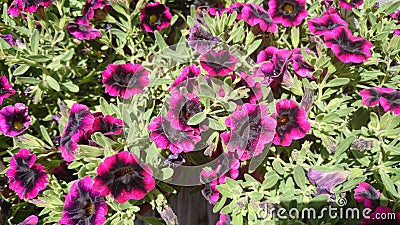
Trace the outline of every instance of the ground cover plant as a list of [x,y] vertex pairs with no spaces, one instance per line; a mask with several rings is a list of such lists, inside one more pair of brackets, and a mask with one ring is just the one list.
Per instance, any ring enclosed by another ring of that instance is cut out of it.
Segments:
[[[400,225],[400,56],[400,1],[368,0],[286,0],[222,1],[66,0],[1,0],[0,41],[0,224],[134,224],[140,220],[150,224],[179,224],[179,219],[167,202],[170,197],[179,193],[184,186],[192,186],[192,194],[201,193],[220,218],[215,224],[355,224],[362,225],[383,224]],[[158,216],[147,216],[150,209],[156,211]]]

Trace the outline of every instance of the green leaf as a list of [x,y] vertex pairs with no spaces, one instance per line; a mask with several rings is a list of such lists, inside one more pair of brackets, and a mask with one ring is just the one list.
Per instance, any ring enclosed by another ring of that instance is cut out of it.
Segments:
[[105,99],[101,97],[100,100],[100,108],[102,112],[106,115],[112,115],[113,113],[113,111],[110,105]]
[[54,146],[54,145],[46,129],[43,125],[40,125],[40,128],[42,136],[46,142],[52,146]]
[[211,118],[207,118],[208,124],[209,127],[214,130],[221,131],[225,130],[226,128],[226,126],[219,121],[215,119]]
[[326,87],[333,87],[342,86],[348,83],[349,83],[350,79],[348,78],[336,78],[328,82],[325,86]]
[[262,39],[257,39],[259,40],[256,40],[250,44],[247,48],[247,56],[251,55],[251,54],[257,50],[260,45],[262,41]]
[[156,40],[157,45],[158,45],[160,50],[161,50],[168,47],[168,46],[161,34],[157,31],[154,32],[154,33]]
[[299,30],[299,28],[297,27],[291,27],[291,37],[293,48],[297,48],[299,44],[300,35]]
[[386,190],[390,193],[397,198],[400,198],[400,194],[398,193],[394,184],[391,178],[387,175],[383,169],[381,169],[380,168],[379,173],[382,179],[382,181]]
[[14,76],[22,75],[23,74],[29,70],[30,66],[26,65],[27,64],[23,64],[19,66],[13,73]]
[[208,97],[214,99],[215,97],[215,91],[207,84],[205,84],[201,83],[200,85],[199,83],[200,92],[200,96],[203,96]]
[[281,175],[283,175],[285,171],[284,170],[281,164],[278,159],[275,159],[272,163],[272,165],[276,172],[280,174]]
[[116,11],[121,14],[126,16],[127,14],[124,8],[119,5],[117,1],[110,1],[111,7]]
[[294,179],[296,183],[300,188],[304,190],[306,188],[305,184],[306,176],[305,178],[305,173],[303,167],[299,165],[297,165],[294,171]]
[[32,54],[37,54],[38,52],[39,42],[40,38],[39,34],[40,35],[38,30],[36,29],[35,29],[32,34],[31,41],[31,46]]
[[269,189],[276,185],[279,177],[276,173],[277,172],[272,171],[265,174],[265,180],[263,181],[262,188],[267,190],[268,189]]
[[79,86],[78,86],[74,84],[70,81],[69,81],[65,83],[61,83],[62,86],[65,87],[68,91],[76,93],[79,92]]
[[208,115],[204,112],[200,112],[191,117],[187,123],[189,125],[197,125],[199,124],[206,119],[206,115]]
[[41,63],[42,62],[46,62],[50,60],[51,59],[47,56],[43,55],[30,55],[28,56],[27,57],[27,58],[33,61]]
[[226,201],[226,197],[225,196],[221,198],[215,205],[213,209],[213,212],[216,213],[220,210],[221,210],[224,205],[225,205]]
[[46,82],[48,83],[51,88],[58,92],[59,90],[60,92],[60,86],[56,80],[50,76],[47,76],[46,78]]

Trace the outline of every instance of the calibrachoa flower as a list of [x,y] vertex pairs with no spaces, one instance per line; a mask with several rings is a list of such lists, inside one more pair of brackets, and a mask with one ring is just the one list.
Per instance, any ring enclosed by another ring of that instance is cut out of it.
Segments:
[[360,95],[362,96],[362,100],[361,103],[366,106],[369,107],[374,106],[379,104],[381,96],[393,92],[395,92],[395,90],[391,88],[385,88],[373,87],[371,88],[362,90],[361,92],[360,90]]
[[182,152],[189,152],[194,150],[195,146],[201,139],[196,130],[181,131],[183,130],[177,130],[171,126],[170,122],[164,117],[161,116],[154,119],[150,125],[149,124],[148,129],[151,133],[150,136],[150,140],[156,144],[156,146],[162,149],[168,149],[174,154],[178,154]]
[[358,225],[396,225],[400,224],[400,213],[393,212],[390,208],[383,206],[378,206],[373,213],[372,213],[366,218],[361,222],[358,222]]
[[273,140],[274,133],[276,126],[276,122],[273,118],[268,116],[268,106],[261,104],[258,105],[245,103],[241,106],[238,106],[236,110],[225,121],[226,125],[230,128],[230,132],[225,132],[220,135],[225,144],[226,144],[229,152],[237,152],[240,160],[244,161],[249,159],[253,156],[259,155],[264,149],[265,145]]
[[202,170],[200,174],[200,180],[204,185],[203,189],[202,190],[202,194],[205,198],[207,200],[212,204],[215,205],[219,198],[219,192],[217,188],[218,182],[217,178],[217,174],[215,170],[205,171],[207,170]]
[[66,28],[70,34],[71,33],[75,38],[82,40],[89,40],[94,39],[98,37],[101,37],[101,33],[96,29],[89,25],[88,21],[82,18],[77,20],[73,23],[68,24]]
[[241,18],[248,24],[251,26],[254,26],[259,25],[260,29],[265,32],[276,32],[277,28],[277,26],[273,21],[266,11],[260,6],[256,4],[252,3],[248,4],[246,4],[242,9],[242,14]]
[[100,225],[105,223],[108,210],[107,204],[104,197],[99,194],[101,193],[93,189],[93,183],[92,179],[88,176],[85,177],[74,182],[65,198],[62,216],[58,224],[72,225],[79,224],[87,224]]
[[94,17],[94,10],[97,9],[101,8],[108,5],[108,0],[87,0],[87,1],[82,12],[84,18],[88,21]]
[[[297,48],[293,50],[293,54],[291,58],[292,62],[292,67],[296,74],[297,74],[302,77],[308,77],[314,79],[314,76],[312,75],[314,71],[314,67],[313,66],[308,64],[304,59],[299,48]],[[312,51],[306,48],[305,49],[305,50],[308,54]]]
[[102,74],[103,79],[102,80],[103,84],[106,86],[105,91],[107,93],[111,96],[119,96],[125,99],[127,99],[134,95],[142,93],[144,88],[149,84],[148,71],[144,67],[139,64],[125,63],[127,64],[109,64],[106,70]]
[[9,181],[9,188],[15,191],[21,199],[32,199],[36,197],[41,190],[45,189],[48,183],[47,178],[48,176],[44,166],[38,164],[34,164],[36,158],[36,154],[30,154],[30,151],[27,149],[20,149],[18,153],[14,154],[10,161],[9,168],[6,173]]
[[189,28],[189,34],[188,43],[190,47],[198,51],[199,53],[204,54],[211,50],[219,41],[220,43],[220,38],[216,36],[214,36],[210,33],[204,30],[203,29],[199,23],[197,23],[193,26]]
[[7,12],[7,13],[13,15],[11,16],[16,17],[22,12],[26,12],[31,13],[36,12],[39,6],[47,7],[51,5],[53,1],[51,0],[14,0],[14,1],[10,6]]
[[354,190],[354,199],[358,202],[363,202],[364,206],[364,207],[373,209],[374,207],[375,209],[375,204],[378,203],[379,205],[379,201],[380,195],[381,193],[369,184],[365,182],[361,182],[357,188],[355,189]]
[[237,62],[237,59],[227,50],[221,50],[217,52],[212,50],[208,52],[201,57],[200,61],[202,68],[208,72],[208,76],[224,76],[233,71],[235,66]]
[[10,46],[15,46],[17,45],[16,40],[13,36],[14,35],[8,34],[4,34],[6,35],[0,35],[0,39],[1,38],[7,42]]
[[196,84],[196,79],[192,79],[192,78],[196,78],[200,75],[201,71],[201,69],[195,65],[193,63],[192,65],[184,67],[184,68],[180,74],[173,82],[168,90],[170,93],[174,93],[179,92],[179,88],[182,87],[186,87],[188,93],[193,93],[194,89],[194,87]]
[[311,19],[307,21],[310,32],[317,35],[324,35],[332,32],[333,29],[337,27],[342,26],[347,27],[348,23],[340,17],[340,16],[335,9],[332,8],[327,11],[326,11],[322,17],[318,17]]
[[30,215],[32,216],[29,216],[22,222],[17,225],[36,225],[38,222],[38,217],[34,215]]
[[191,117],[198,113],[203,111],[203,107],[199,101],[199,97],[194,94],[188,93],[184,95],[178,93],[172,95],[169,100],[170,109],[169,110],[166,117],[169,122],[173,128],[180,130],[189,130],[194,129],[187,124]]
[[228,214],[220,214],[219,219],[219,221],[217,221],[216,225],[223,225],[230,224],[229,220],[228,219]]
[[304,109],[299,106],[294,100],[283,99],[276,103],[276,112],[271,116],[277,119],[277,123],[275,136],[273,142],[275,145],[288,146],[292,143],[293,140],[297,140],[303,138],[310,129],[311,127],[310,123],[307,119],[306,113]]
[[385,112],[389,111],[392,112],[397,115],[400,114],[400,91],[392,91],[394,92],[382,93],[379,101]]
[[268,4],[269,10],[268,8],[268,13],[272,18],[275,23],[279,23],[286,27],[293,26],[297,26],[301,24],[303,19],[307,17],[308,13],[306,9],[306,0],[270,0]]
[[151,3],[146,5],[141,11],[140,18],[140,22],[142,26],[143,29],[147,32],[161,31],[164,28],[168,27],[170,24],[172,17],[168,7],[163,4],[158,3],[160,2],[154,2],[156,3]]
[[9,82],[6,76],[0,76],[0,104],[2,104],[3,100],[3,99],[7,98],[12,95],[13,95],[17,92],[16,91],[12,89],[12,85]]
[[94,179],[93,189],[99,191],[102,196],[111,195],[119,203],[123,203],[131,199],[138,200],[143,199],[146,195],[149,192],[155,188],[155,181],[152,175],[152,170],[148,165],[141,163],[135,155],[127,151],[122,151],[105,159],[103,163],[101,163],[97,169],[97,175]]
[[105,115],[107,116],[100,116],[95,118],[93,124],[91,133],[97,132],[101,132],[105,135],[117,135],[121,134],[123,126],[123,121],[114,117],[110,115]]
[[372,56],[370,50],[372,48],[373,44],[364,38],[353,36],[350,30],[342,26],[334,28],[332,32],[325,35],[324,38],[327,47],[332,49],[335,56],[341,61],[345,63],[353,62],[354,63],[362,63]]
[[256,62],[257,64],[265,61],[269,61],[272,60],[273,56],[280,50],[273,46],[270,46],[265,49],[260,51],[257,56],[257,60]]
[[355,8],[363,4],[364,0],[339,0],[340,6],[341,7],[345,9],[350,10],[353,8]]
[[89,131],[92,127],[93,121],[94,123],[94,118],[90,111],[88,107],[84,105],[74,103],[70,111],[70,114],[67,123],[64,128],[61,138],[60,143],[60,148],[63,158],[68,162],[74,161],[75,153],[78,147],[78,143],[87,131]]
[[335,186],[342,183],[346,180],[350,173],[349,171],[324,172],[319,170],[309,169],[307,176],[308,177],[310,182],[315,185],[317,186],[316,191],[316,195],[325,194],[329,194],[334,200],[335,196],[334,191],[333,191]]
[[28,107],[26,106],[22,103],[17,103],[13,106],[7,106],[1,109],[0,112],[0,130],[4,135],[9,136],[16,136],[24,132],[32,123],[31,119],[28,114]]
[[242,10],[244,6],[249,5],[247,4],[241,3],[237,2],[239,3],[234,3],[230,5],[227,9],[230,13],[236,12],[237,14],[236,19],[238,20],[242,19]]

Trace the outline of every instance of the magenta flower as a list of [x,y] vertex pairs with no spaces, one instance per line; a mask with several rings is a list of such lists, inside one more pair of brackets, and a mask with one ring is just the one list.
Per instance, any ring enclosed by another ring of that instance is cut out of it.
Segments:
[[86,224],[101,225],[105,223],[108,210],[107,204],[104,197],[97,191],[93,189],[93,180],[88,176],[85,177],[74,182],[71,187],[68,193],[65,197],[65,201],[64,205],[61,219],[59,220],[59,224],[71,225],[80,224]]
[[100,192],[102,196],[110,195],[119,203],[123,203],[131,199],[138,200],[143,199],[146,195],[149,192],[155,188],[155,181],[152,175],[152,170],[148,165],[141,163],[135,155],[127,151],[122,151],[105,159],[104,162],[99,165],[97,169],[97,174],[94,180],[93,189]]
[[30,215],[32,216],[29,216],[22,222],[17,225],[36,225],[38,222],[38,217],[34,215]]
[[220,214],[219,219],[216,224],[217,225],[223,225],[230,224],[230,222],[228,218],[228,214]]
[[22,103],[17,103],[13,106],[7,106],[1,109],[0,112],[0,132],[7,136],[16,136],[24,132],[32,123],[32,121],[28,114],[28,107],[26,106]]
[[16,40],[13,35],[9,34],[4,34],[6,35],[0,35],[0,39],[1,38],[7,42],[10,46],[15,46],[17,45]]
[[10,6],[7,12],[9,14],[13,16],[13,17],[17,17],[20,13],[25,12],[32,13],[36,12],[39,6],[47,7],[51,5],[53,1],[54,0],[14,0],[12,4]]
[[189,130],[187,131],[177,130],[171,126],[170,122],[164,117],[160,116],[161,117],[156,117],[148,127],[148,130],[151,132],[150,136],[150,140],[156,144],[156,146],[162,149],[168,149],[174,154],[178,154],[182,152],[189,152],[194,150],[195,146],[201,139],[201,138],[196,130]]
[[234,3],[229,6],[226,10],[227,11],[231,13],[236,12],[237,14],[236,18],[237,20],[241,20],[242,18],[242,10],[244,7],[245,6],[249,4],[240,3],[238,2],[239,3]]
[[270,46],[265,49],[260,51],[257,56],[257,60],[256,62],[257,64],[263,62],[272,60],[273,56],[280,50],[273,46]]
[[94,18],[94,10],[97,9],[102,8],[108,5],[110,5],[109,4],[108,0],[87,0],[87,1],[82,12],[84,18],[88,21]]
[[220,38],[216,36],[214,36],[210,33],[204,30],[203,29],[199,23],[196,23],[194,26],[190,27],[189,32],[189,36],[188,43],[190,47],[202,54],[204,54],[211,50],[215,46],[220,42]]
[[334,200],[335,196],[333,189],[334,190],[335,186],[342,183],[347,180],[348,175],[349,176],[350,172],[346,171],[326,172],[321,171],[312,169],[309,169],[307,176],[312,184],[316,185],[316,195],[326,194],[330,195]]
[[354,199],[358,202],[362,202],[364,203],[364,207],[374,209],[377,203],[379,206],[379,201],[380,195],[381,193],[369,184],[365,182],[361,182],[357,188],[355,189],[354,190]]
[[203,111],[203,107],[199,101],[199,97],[194,94],[188,93],[184,95],[178,93],[172,95],[169,100],[170,109],[167,113],[166,119],[170,122],[172,128],[179,130],[192,130],[193,128],[187,124],[191,117],[198,113]]
[[216,170],[212,170],[208,171],[203,170],[200,174],[200,180],[204,185],[203,189],[202,190],[202,194],[205,198],[206,200],[210,202],[210,204],[215,205],[218,200],[219,200],[219,196],[220,194],[217,188],[218,183]]
[[270,0],[268,3],[268,13],[272,18],[275,23],[279,23],[286,27],[297,26],[301,24],[304,18],[308,17],[308,13],[306,9],[306,0]]
[[390,208],[383,206],[378,206],[373,213],[372,213],[366,218],[361,222],[358,222],[358,225],[396,225],[400,224],[400,213],[393,212]]
[[[260,100],[261,99],[263,94],[262,95],[261,83],[257,82],[254,82],[254,81],[253,77],[248,74],[241,72],[239,73],[241,80],[237,83],[236,83],[233,89],[236,89],[241,87],[245,87],[249,89],[247,93],[247,97],[235,102],[237,104],[249,103],[256,104],[258,100]],[[220,98],[225,96],[225,91],[222,86],[219,94]],[[232,75],[232,80],[235,80],[235,76]]]
[[276,103],[276,112],[271,116],[277,119],[277,123],[275,136],[273,142],[276,145],[287,146],[291,145],[292,141],[300,139],[304,137],[311,127],[310,123],[307,119],[306,113],[304,109],[299,106],[295,101],[286,99],[282,99]]
[[220,135],[226,145],[229,152],[237,152],[240,160],[244,161],[249,159],[253,156],[259,155],[264,149],[265,145],[273,140],[274,133],[276,126],[276,122],[273,118],[268,116],[268,107],[262,104],[258,105],[245,103],[243,106],[239,106],[225,121],[226,125],[230,128],[230,132],[225,132]]
[[397,115],[400,114],[400,91],[393,91],[391,92],[381,93],[381,96],[379,101],[385,112],[389,111],[392,112]]
[[331,48],[335,56],[341,61],[345,63],[353,62],[354,63],[361,63],[367,60],[371,57],[370,49],[372,48],[373,44],[364,38],[353,36],[350,30],[342,26],[336,28],[334,28],[332,32],[325,35],[324,38],[327,47]]
[[398,29],[394,30],[393,36],[394,35],[400,36],[400,30],[396,30]]
[[[292,67],[296,74],[302,77],[308,77],[312,79],[314,79],[314,76],[312,75],[314,71],[314,67],[313,66],[308,64],[304,59],[299,48],[297,48],[293,50],[293,54],[291,58],[292,62]],[[312,51],[306,48],[305,49],[305,50],[308,54]]]
[[15,94],[16,92],[13,88],[12,90],[12,86],[9,82],[6,76],[0,76],[0,104],[2,104],[3,100],[8,97]]
[[9,168],[6,173],[8,180],[10,189],[16,192],[20,199],[32,199],[36,197],[40,191],[45,189],[48,183],[47,178],[48,176],[44,166],[38,164],[34,164],[36,158],[36,154],[30,154],[30,151],[27,149],[20,149],[18,153],[14,154],[11,159]]
[[78,149],[78,142],[84,137],[85,133],[91,129],[94,121],[94,118],[90,111],[88,107],[84,105],[74,103],[70,111],[70,114],[67,123],[64,128],[63,132],[61,136],[59,149],[61,150],[62,156],[68,163],[74,160],[76,150]]
[[123,121],[114,117],[110,115],[105,115],[107,116],[101,116],[94,118],[94,120],[91,133],[98,132],[100,132],[105,135],[117,135],[121,134],[123,126]]
[[348,23],[340,17],[340,16],[335,9],[332,8],[327,11],[326,11],[322,17],[318,17],[311,19],[307,21],[310,32],[317,35],[323,35],[331,33],[333,29],[340,26],[347,27]]
[[208,72],[208,76],[224,76],[233,71],[237,62],[237,60],[233,55],[232,56],[228,50],[221,50],[217,52],[212,50],[202,56],[200,60],[200,65],[201,63],[202,68]]
[[150,3],[145,6],[141,11],[140,18],[140,22],[142,26],[143,29],[147,32],[161,31],[164,28],[168,27],[170,24],[172,18],[172,14],[170,13],[169,8],[165,5],[158,2],[153,2],[155,3]]
[[195,85],[197,85],[196,79],[201,73],[201,69],[195,65],[193,63],[192,65],[184,67],[184,68],[180,74],[173,82],[168,90],[171,93],[179,93],[179,88],[182,87],[186,87],[188,93],[193,93],[194,89],[195,89]]
[[149,84],[148,73],[144,67],[139,64],[125,63],[127,64],[109,64],[106,69],[102,74],[103,79],[102,82],[106,85],[105,92],[112,96],[119,96],[125,99],[127,99],[134,95],[142,93],[144,88]]
[[75,20],[75,23],[71,23],[66,26],[66,28],[70,34],[71,34],[76,38],[80,40],[89,40],[94,39],[98,37],[101,37],[101,33],[96,29],[89,25],[89,22],[84,18],[79,19]]
[[350,10],[353,8],[355,8],[363,4],[364,0],[339,0],[340,6],[341,7],[345,9]]
[[361,92],[360,90],[360,95],[362,96],[362,100],[361,103],[366,106],[369,107],[373,106],[378,105],[382,96],[383,95],[388,96],[386,95],[392,92],[395,92],[395,90],[391,88],[385,88],[373,87],[371,88],[362,90]]
[[254,26],[259,25],[260,29],[265,32],[272,32],[272,33],[276,32],[277,28],[277,26],[273,21],[266,11],[260,6],[256,4],[252,3],[248,4],[246,4],[242,9],[242,15],[241,17],[245,22],[251,26]]

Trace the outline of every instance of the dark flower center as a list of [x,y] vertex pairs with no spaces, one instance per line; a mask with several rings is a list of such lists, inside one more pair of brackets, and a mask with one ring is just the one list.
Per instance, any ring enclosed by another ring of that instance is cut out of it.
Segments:
[[181,122],[186,125],[190,118],[194,115],[202,111],[203,111],[202,107],[200,103],[197,103],[191,100],[187,100],[181,109],[179,113],[179,117],[180,121]]
[[286,3],[285,3],[282,8],[282,10],[289,14],[293,14],[294,12],[294,6],[292,4]]
[[158,16],[154,14],[152,15],[151,15],[149,20],[151,21],[149,22],[153,24],[157,22],[158,18]]
[[88,26],[84,25],[78,25],[78,29],[83,32],[88,32],[89,30]]
[[92,202],[88,202],[84,208],[86,212],[87,216],[91,216],[94,212],[95,208],[95,206]]
[[278,121],[278,125],[280,126],[288,122],[289,121],[289,117],[287,115],[283,115],[279,117],[277,123]]
[[[349,40],[344,30],[345,29],[343,29],[338,38],[332,41],[340,46],[341,49],[346,52],[350,52],[359,55],[365,55],[365,54],[361,49],[365,42],[364,40],[355,41]],[[340,52],[339,55],[344,54],[344,52]]]
[[132,168],[128,168],[130,167],[126,168],[123,168],[117,171],[116,172],[116,178],[121,178],[123,176],[132,174],[133,172]]
[[24,128],[23,123],[24,122],[20,119],[16,120],[13,122],[13,128],[18,131],[22,130]]

